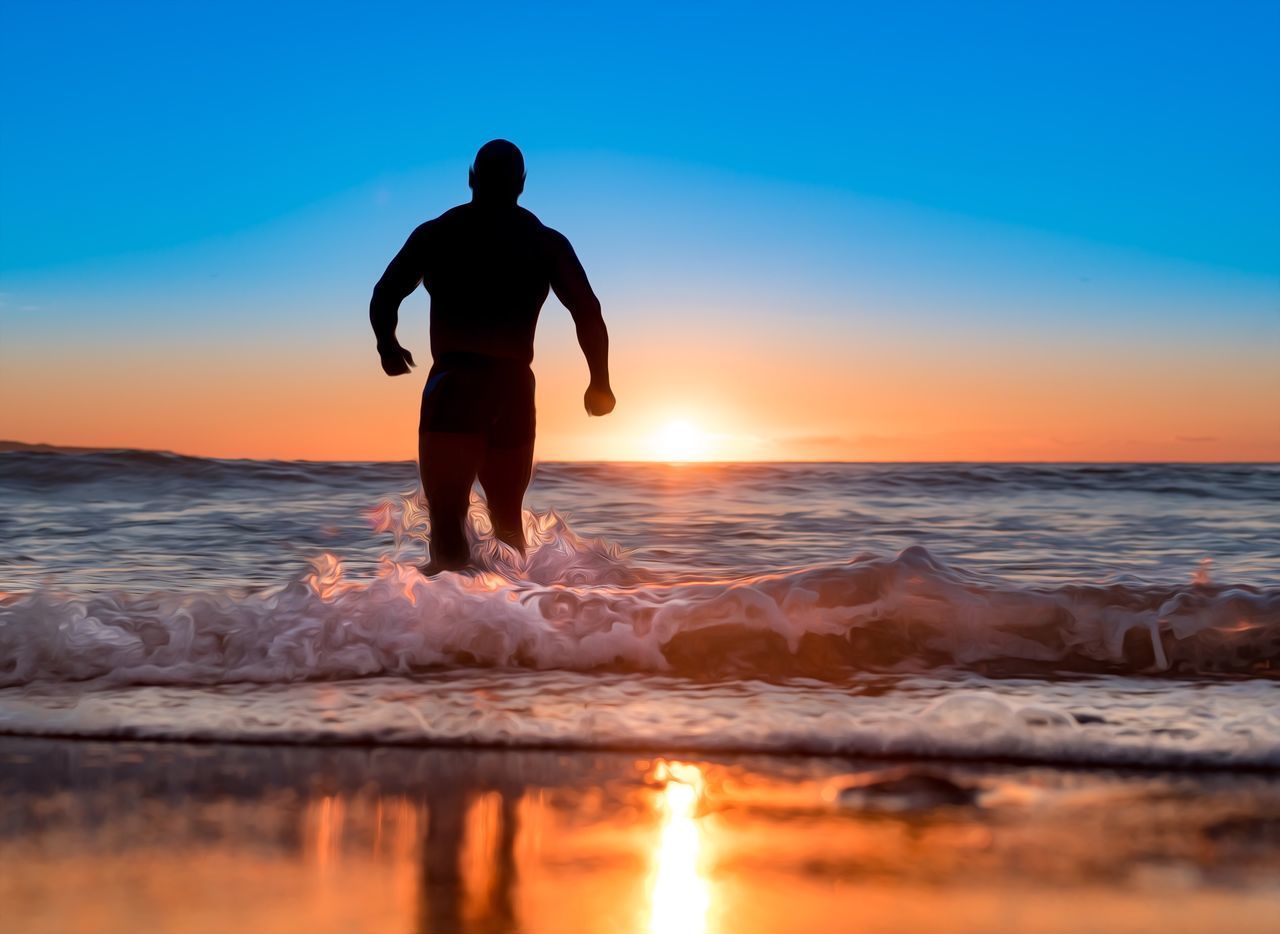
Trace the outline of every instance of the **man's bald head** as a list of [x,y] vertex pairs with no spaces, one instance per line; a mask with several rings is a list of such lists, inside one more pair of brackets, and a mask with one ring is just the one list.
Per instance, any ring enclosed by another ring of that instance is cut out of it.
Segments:
[[495,139],[485,144],[479,149],[469,172],[469,186],[478,197],[515,201],[524,189],[525,169],[522,153],[514,144],[504,139]]

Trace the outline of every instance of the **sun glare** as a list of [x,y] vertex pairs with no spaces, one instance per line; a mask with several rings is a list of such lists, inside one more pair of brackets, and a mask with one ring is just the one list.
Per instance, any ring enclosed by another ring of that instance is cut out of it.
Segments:
[[707,458],[711,445],[710,437],[687,419],[675,419],[664,425],[657,433],[654,440],[654,454],[656,459],[675,462],[703,460]]

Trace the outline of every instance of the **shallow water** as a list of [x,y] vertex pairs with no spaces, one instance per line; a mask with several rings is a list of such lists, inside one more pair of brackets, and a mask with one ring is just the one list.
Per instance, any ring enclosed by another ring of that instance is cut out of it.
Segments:
[[1280,767],[1280,467],[1263,465],[540,465],[529,499],[530,558],[522,562],[492,542],[481,511],[473,519],[482,572],[424,581],[415,570],[428,529],[413,495],[413,465],[228,462],[137,453],[75,455],[0,453],[0,731],[28,734],[286,742],[438,743],[984,758],[1198,767]]

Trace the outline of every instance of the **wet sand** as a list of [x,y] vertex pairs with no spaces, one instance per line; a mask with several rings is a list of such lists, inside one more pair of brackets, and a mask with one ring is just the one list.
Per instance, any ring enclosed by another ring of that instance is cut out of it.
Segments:
[[868,931],[1131,931],[1272,930],[1280,908],[1280,777],[1273,773],[1156,772],[765,757],[668,758],[607,753],[441,748],[341,748],[48,740],[0,738],[0,896],[10,932],[390,931],[663,932]]

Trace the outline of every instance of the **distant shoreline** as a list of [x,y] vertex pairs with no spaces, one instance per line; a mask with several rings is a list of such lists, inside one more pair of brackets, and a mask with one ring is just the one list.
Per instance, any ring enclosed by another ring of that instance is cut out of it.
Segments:
[[[1235,461],[1221,460],[1185,461],[1163,460],[1001,460],[799,460],[678,461],[646,460],[562,460],[539,457],[538,463],[546,464],[587,465],[704,467],[734,465],[821,465],[825,464],[934,465],[976,465],[1091,466],[1165,465],[1210,466],[1280,466],[1279,460]],[[167,450],[121,447],[60,445],[44,443],[31,443],[0,439],[0,453],[71,454],[146,454],[209,460],[285,463],[342,464],[413,463],[409,458],[399,460],[280,458],[218,456],[189,454]]]
[[190,455],[177,455],[176,452],[148,449],[142,449],[119,447],[100,447],[57,445],[42,443],[30,443],[8,440],[0,440],[0,453],[46,453],[69,454],[102,453],[146,453],[173,454],[177,456],[192,456]]

